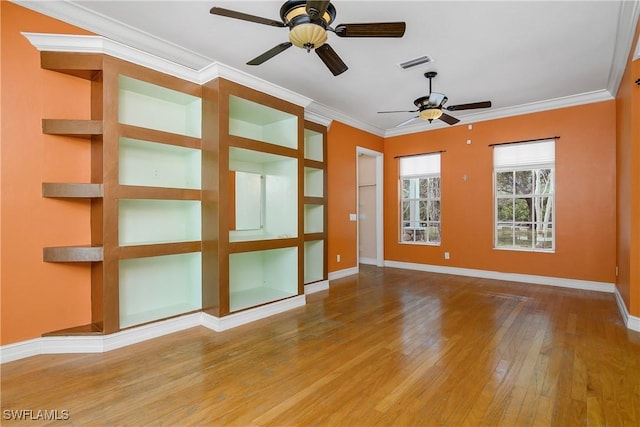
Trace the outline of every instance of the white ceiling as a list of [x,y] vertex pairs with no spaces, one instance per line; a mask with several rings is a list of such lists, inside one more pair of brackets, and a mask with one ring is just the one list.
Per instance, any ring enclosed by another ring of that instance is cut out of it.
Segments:
[[[430,124],[423,122],[403,128],[393,128],[414,113],[376,114],[383,110],[414,110],[413,100],[428,93],[428,82],[424,75],[425,71],[438,71],[433,90],[448,95],[450,105],[489,100],[493,103],[492,109],[449,113],[461,119],[460,123],[612,98],[616,91],[630,49],[639,7],[637,1],[364,1],[333,0],[338,14],[332,26],[342,23],[405,21],[408,27],[403,38],[341,38],[329,33],[329,43],[350,69],[335,78],[315,54],[293,47],[259,66],[247,66],[246,62],[281,42],[288,41],[288,29],[274,27],[211,15],[209,9],[216,6],[278,20],[281,1],[88,1],[44,2],[17,0],[19,4],[45,12],[109,38],[197,69],[216,61],[313,99],[311,108],[385,135],[447,126],[441,122]],[[399,68],[400,63],[423,55],[429,55],[435,62],[406,70]]]

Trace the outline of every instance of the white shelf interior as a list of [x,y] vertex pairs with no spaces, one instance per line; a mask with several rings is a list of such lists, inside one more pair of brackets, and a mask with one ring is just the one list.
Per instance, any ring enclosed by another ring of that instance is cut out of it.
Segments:
[[298,294],[298,247],[230,254],[229,259],[229,277],[230,311],[236,311],[294,296]]
[[298,117],[289,113],[283,112],[267,106],[243,99],[230,94],[229,103],[229,134],[242,137],[296,149],[298,148]]
[[119,122],[125,124],[199,138],[201,137],[201,115],[202,105],[201,98],[125,76],[119,75],[119,83],[118,102]]
[[[247,220],[246,223],[262,223],[262,228],[237,230],[230,230],[229,238],[231,242],[240,241],[297,237],[298,221],[297,209],[298,199],[298,182],[297,178],[298,160],[294,158],[232,147],[229,148],[229,169],[232,170],[260,175],[261,179],[252,181],[262,184],[260,189],[250,188],[243,189],[237,186],[241,183],[236,181],[236,193],[243,193],[262,194],[255,197],[254,205],[250,207],[248,198],[243,198],[244,211],[240,215],[245,216],[250,211],[261,217],[256,220]],[[239,218],[236,214],[236,223]]]
[[318,240],[316,241],[308,241],[304,243],[304,283],[306,284],[316,282],[324,279],[324,240]]
[[119,184],[124,185],[194,189],[201,189],[201,150],[121,137],[119,141]]
[[324,231],[324,205],[316,205],[304,204],[304,233],[320,233]]
[[304,158],[321,162],[323,161],[323,134],[309,129],[304,129]]
[[201,241],[201,210],[199,201],[155,200],[119,199],[119,245],[123,246],[191,241]]
[[119,266],[119,293],[120,327],[123,328],[177,315],[191,311],[201,309],[201,253],[192,253],[125,260],[121,260]]
[[324,171],[320,169],[305,167],[304,170],[304,195],[308,197],[323,197],[324,193],[323,189],[324,185]]

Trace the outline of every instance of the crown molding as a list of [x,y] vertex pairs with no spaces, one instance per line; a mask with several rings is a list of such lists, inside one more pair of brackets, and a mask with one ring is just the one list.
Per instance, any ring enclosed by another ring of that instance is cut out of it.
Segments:
[[318,113],[305,109],[305,116],[304,114],[305,119],[314,123],[324,126],[328,129],[330,128],[333,121],[333,119]]
[[306,108],[312,101],[312,99],[254,76],[250,74],[218,62],[202,70],[201,84],[212,79],[208,72],[208,68],[217,68],[217,75],[212,78],[220,77],[250,88],[260,91]]
[[[618,25],[613,56],[607,86],[608,91],[615,96],[617,92],[628,62],[629,54],[633,47],[635,31],[638,24],[640,13],[640,0],[633,0],[629,1],[622,1],[618,21]],[[640,57],[640,53],[637,46],[633,59]]]
[[308,113],[335,120],[353,127],[384,138],[385,131],[382,129],[363,122],[353,118],[345,114],[320,103],[313,101],[307,106]]
[[311,99],[279,86],[236,69],[217,62],[212,62],[200,69],[196,70],[183,65],[101,36],[34,33],[23,32],[22,34],[38,51],[49,51],[95,53],[105,54],[198,84],[203,84],[216,78],[223,78],[282,99],[300,106],[305,107],[311,103]]
[[[490,120],[563,108],[611,100],[615,98],[605,89],[596,91],[543,101],[518,105],[513,107],[501,108],[457,116],[461,121],[456,125],[464,125],[477,122]],[[385,138],[451,127],[440,121],[431,123],[423,122],[415,125],[392,129],[387,130],[384,135]]]
[[21,34],[39,51],[94,53],[104,54],[149,68],[195,83],[200,83],[200,75],[198,71],[180,64],[109,39],[101,36],[56,34],[22,32]]

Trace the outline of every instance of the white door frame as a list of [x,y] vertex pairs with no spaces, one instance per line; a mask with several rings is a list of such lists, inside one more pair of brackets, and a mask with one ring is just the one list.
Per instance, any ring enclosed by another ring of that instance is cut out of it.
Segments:
[[360,154],[375,157],[376,193],[376,257],[376,264],[379,268],[384,266],[384,252],[383,209],[383,153],[362,147],[356,145],[356,162],[357,192],[356,196],[357,216],[357,240],[356,244],[357,254],[357,264],[359,269],[360,249],[359,243],[360,239],[359,220],[360,216],[359,197],[359,189],[358,158]]

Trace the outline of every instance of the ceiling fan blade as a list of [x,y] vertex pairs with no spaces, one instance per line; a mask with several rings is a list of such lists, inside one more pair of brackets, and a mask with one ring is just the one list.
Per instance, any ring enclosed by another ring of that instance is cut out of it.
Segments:
[[389,22],[387,23],[371,23],[349,24],[341,24],[336,27],[334,33],[340,37],[402,37],[405,32],[406,26],[405,22]]
[[447,111],[455,111],[475,109],[484,108],[490,108],[492,105],[491,101],[482,101],[484,102],[480,102],[464,104],[455,105],[446,107]]
[[415,116],[400,123],[394,126],[395,128],[400,127],[408,124],[420,118],[419,116]]
[[316,52],[320,58],[334,75],[336,76],[345,72],[348,68],[341,59],[335,51],[331,48],[329,44],[326,43],[315,49]]
[[321,18],[325,13],[329,5],[330,1],[306,1],[306,13],[313,19],[317,18]]
[[440,120],[441,120],[450,125],[453,125],[459,122],[460,120],[443,112],[444,113],[440,116]]
[[418,110],[394,110],[392,111],[380,111],[376,113],[411,113],[420,111]]
[[233,18],[246,21],[277,27],[286,27],[282,22],[266,18],[256,16],[244,13],[222,8],[218,7],[213,7],[209,10],[211,14]]
[[259,65],[270,59],[280,53],[292,46],[292,42],[284,42],[267,51],[255,58],[246,63],[248,65]]

